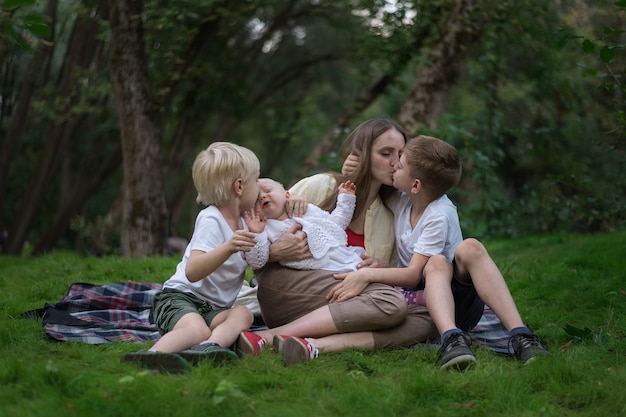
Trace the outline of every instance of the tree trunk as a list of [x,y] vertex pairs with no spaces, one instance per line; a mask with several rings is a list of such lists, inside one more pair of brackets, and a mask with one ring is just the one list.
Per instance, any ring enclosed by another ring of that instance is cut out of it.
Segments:
[[57,212],[51,226],[47,229],[46,233],[38,243],[34,246],[33,255],[39,255],[51,251],[58,240],[67,229],[73,218],[77,215],[87,202],[110,175],[118,169],[120,164],[120,151],[110,154],[106,161],[105,160],[97,172],[93,173],[80,183],[79,188],[73,192],[71,198],[63,202],[60,208]]
[[[44,42],[39,43],[31,61],[25,71],[15,105],[10,114],[10,121],[7,134],[2,143],[2,147],[0,150],[0,201],[5,201],[8,184],[8,175],[11,164],[18,149],[24,130],[27,126],[27,119],[29,111],[31,107],[32,99],[37,88],[36,81],[45,63],[51,56],[53,49],[48,42],[52,43],[54,36],[54,28],[56,20],[57,0],[49,0],[46,7],[45,15],[50,17],[52,30],[49,38]],[[4,210],[4,206],[0,206],[0,230],[7,226]]]
[[[57,123],[50,127],[48,135],[44,139],[42,148],[36,164],[34,173],[30,176],[28,184],[17,211],[18,215],[11,224],[7,240],[3,246],[3,252],[10,254],[20,254],[38,210],[42,210],[41,203],[57,177],[56,170],[68,149],[68,145],[75,136],[75,132],[85,117],[81,116],[70,119],[61,118],[61,122]],[[97,24],[87,16],[79,15],[76,20],[64,61],[65,71],[61,72],[58,82],[58,95],[70,98],[63,108],[57,111],[62,115],[67,114],[70,108],[75,105],[78,97],[72,94],[74,79],[73,74],[76,67],[87,67],[91,62],[95,48],[91,42],[97,34]]]
[[[433,127],[437,119],[442,115],[457,84],[473,46],[482,34],[481,23],[477,21],[474,12],[479,8],[474,0],[462,0],[457,2],[447,19],[440,27],[440,35],[433,45],[428,54],[425,65],[414,83],[408,96],[402,106],[397,120],[406,130],[409,136],[416,135],[421,124]],[[486,1],[484,6],[489,6],[490,1]]]
[[121,252],[122,256],[134,257],[164,254],[166,249],[167,223],[167,213],[161,168],[160,147],[160,133],[155,122],[155,111],[150,82],[147,71],[147,57],[144,49],[143,28],[141,18],[143,1],[109,0],[111,39],[111,76],[120,126],[124,174],[122,188],[123,196],[122,209]]

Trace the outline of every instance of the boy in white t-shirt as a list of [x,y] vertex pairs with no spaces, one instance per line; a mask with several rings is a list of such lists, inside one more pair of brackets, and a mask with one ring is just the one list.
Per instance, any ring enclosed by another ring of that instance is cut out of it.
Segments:
[[197,201],[208,206],[197,215],[193,235],[173,276],[164,283],[162,291],[156,295],[153,305],[154,319],[162,336],[151,349],[130,353],[123,357],[125,361],[140,363],[144,367],[174,373],[188,372],[191,365],[201,360],[209,360],[215,363],[235,359],[239,356],[229,348],[253,322],[253,314],[246,306],[233,305],[244,280],[245,271],[248,266],[245,255],[255,244],[255,234],[247,230],[241,211],[252,210],[258,198],[260,165],[254,153],[246,148],[228,142],[215,142],[199,153],[194,162],[192,171],[193,181],[198,193]]
[[393,176],[393,186],[401,191],[387,202],[394,213],[397,251],[403,268],[367,268],[334,276],[343,281],[331,291],[330,298],[332,302],[341,302],[356,295],[372,281],[400,287],[414,289],[425,288],[425,302],[441,336],[440,360],[442,369],[453,368],[463,369],[475,361],[466,333],[481,319],[485,302],[495,312],[509,332],[516,357],[525,363],[548,353],[542,343],[523,323],[504,279],[482,245],[474,239],[463,240],[456,208],[445,194],[452,187],[458,184],[461,174],[461,161],[456,149],[442,140],[427,136],[419,136],[408,141]]
[[358,264],[362,262],[365,254],[364,248],[353,246],[347,246],[347,237],[346,230],[352,219],[356,202],[356,185],[349,181],[340,184],[336,208],[330,213],[312,204],[308,204],[305,214],[301,217],[290,217],[286,209],[290,194],[280,183],[268,178],[261,178],[259,182],[260,191],[258,199],[258,209],[264,218],[254,217],[254,213],[244,213],[244,218],[250,231],[257,232],[257,244],[246,256],[250,265],[254,270],[263,267],[269,259],[269,245],[298,222],[302,227],[301,232],[306,233],[308,244],[312,257],[307,259],[291,261],[280,261],[281,265],[289,268],[314,270],[319,269],[338,272],[356,271]]

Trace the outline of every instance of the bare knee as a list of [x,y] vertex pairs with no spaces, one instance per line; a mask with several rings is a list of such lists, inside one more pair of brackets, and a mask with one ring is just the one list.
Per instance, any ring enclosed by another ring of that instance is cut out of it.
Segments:
[[241,305],[236,305],[232,307],[230,314],[243,324],[247,328],[253,324],[254,320],[254,316],[251,310],[245,306]]
[[189,329],[189,331],[193,333],[193,339],[197,342],[195,343],[199,343],[210,338],[212,334],[212,330],[207,326],[196,326]]
[[486,250],[484,246],[481,242],[473,238],[469,238],[464,240],[458,244],[455,250],[455,260],[459,263],[465,264],[472,260],[478,259],[486,254]]
[[195,313],[188,313],[183,316],[176,324],[173,330],[183,330],[192,338],[198,343],[211,337],[212,331],[200,315]]
[[448,280],[452,280],[452,265],[446,257],[442,255],[434,255],[429,258],[424,268],[423,273],[427,280],[437,279],[441,279],[445,278]]

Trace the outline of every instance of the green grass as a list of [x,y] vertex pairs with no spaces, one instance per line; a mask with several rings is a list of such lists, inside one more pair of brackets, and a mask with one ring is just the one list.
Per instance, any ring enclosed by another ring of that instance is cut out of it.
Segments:
[[72,282],[103,284],[126,280],[164,282],[174,270],[177,258],[125,259],[114,257],[95,259],[61,251],[38,258],[0,257],[0,416],[375,416],[626,416],[626,337],[626,232],[603,235],[556,235],[487,243],[488,249],[504,273],[524,318],[549,345],[551,355],[524,366],[513,360],[476,347],[477,365],[465,373],[439,371],[435,351],[402,349],[378,352],[350,351],[324,355],[312,362],[287,368],[273,351],[265,351],[258,357],[247,357],[230,367],[199,366],[186,376],[171,376],[151,373],[120,361],[121,356],[142,346],[127,342],[99,346],[56,342],[45,339],[40,322],[18,318],[19,313],[61,300]]

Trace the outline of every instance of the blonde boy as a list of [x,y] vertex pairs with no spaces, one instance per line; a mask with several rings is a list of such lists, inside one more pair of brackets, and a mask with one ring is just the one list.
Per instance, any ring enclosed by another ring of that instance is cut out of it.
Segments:
[[215,142],[196,156],[192,171],[193,180],[198,193],[197,201],[208,206],[197,215],[193,235],[173,276],[164,283],[163,289],[155,298],[153,306],[154,319],[163,337],[150,349],[127,354],[123,360],[141,363],[143,367],[177,373],[189,371],[191,365],[202,359],[209,359],[215,363],[238,358],[237,354],[228,348],[236,341],[240,333],[249,328],[253,321],[253,313],[244,306],[233,304],[242,285],[247,264],[244,254],[255,245],[255,235],[248,230],[240,213],[254,208],[259,192],[260,163],[253,152],[243,147],[228,142]]

